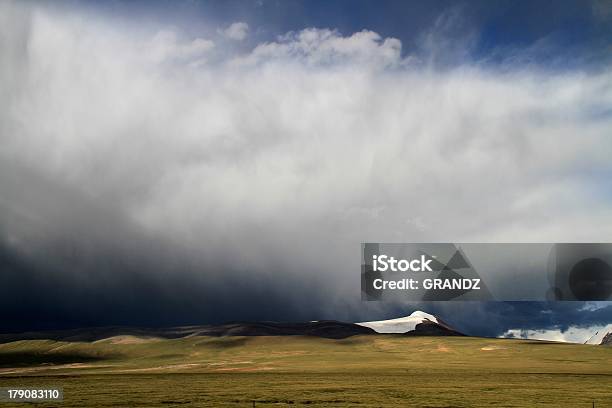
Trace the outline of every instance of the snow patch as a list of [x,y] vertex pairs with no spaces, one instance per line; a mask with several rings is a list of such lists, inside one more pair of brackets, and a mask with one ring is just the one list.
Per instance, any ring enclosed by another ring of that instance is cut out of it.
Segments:
[[596,331],[585,343],[586,344],[590,344],[599,345],[602,343],[603,339],[608,333],[612,333],[612,324],[608,324],[608,325]]
[[356,324],[361,326],[368,327],[374,330],[378,333],[405,333],[416,330],[416,325],[428,321],[435,323],[439,323],[438,319],[433,315],[420,311],[414,311],[411,315],[399,318],[386,320],[377,321],[361,322]]
[[612,332],[612,323],[604,326],[581,327],[571,326],[564,331],[557,329],[544,329],[538,330],[512,329],[508,330],[499,337],[503,338],[515,338],[554,341],[570,343],[585,344],[599,345],[606,334]]

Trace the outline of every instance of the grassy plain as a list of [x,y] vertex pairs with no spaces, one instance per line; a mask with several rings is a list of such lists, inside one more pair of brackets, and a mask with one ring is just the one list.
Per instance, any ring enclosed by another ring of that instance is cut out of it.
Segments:
[[[441,337],[409,337],[390,335],[371,335],[338,340],[296,336],[272,337],[191,337],[179,339],[146,339],[122,336],[91,343],[32,340],[0,344],[0,387],[29,387],[60,386],[64,387],[64,402],[36,403],[36,407],[183,407],[187,406],[244,407],[301,406],[348,407],[583,407],[612,407],[612,347],[564,344],[518,340]],[[0,407],[23,407],[29,404],[4,402]]]

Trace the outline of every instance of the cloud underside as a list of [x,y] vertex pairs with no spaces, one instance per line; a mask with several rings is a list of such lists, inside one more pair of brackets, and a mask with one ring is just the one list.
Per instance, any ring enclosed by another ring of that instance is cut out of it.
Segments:
[[[0,14],[0,142],[0,232],[4,249],[22,274],[50,265],[57,277],[79,278],[95,287],[102,279],[111,290],[128,276],[162,292],[164,279],[181,279],[185,287],[206,288],[206,293],[223,290],[230,296],[237,280],[247,289],[258,288],[299,312],[337,307],[352,314],[359,303],[358,252],[359,242],[476,241],[608,241],[610,236],[610,178],[612,77],[609,73],[553,72],[528,66],[493,69],[472,60],[450,69],[437,69],[401,52],[401,42],[367,30],[347,35],[328,29],[304,29],[238,52],[211,39],[188,37],[169,29],[142,36],[87,16],[63,15],[6,2]],[[245,40],[248,25],[229,26],[222,34],[233,40]],[[302,284],[311,285],[318,303],[297,293]],[[239,300],[222,304],[239,311],[251,306]],[[197,294],[190,294],[187,304],[197,303]],[[101,261],[117,255],[118,263]]]

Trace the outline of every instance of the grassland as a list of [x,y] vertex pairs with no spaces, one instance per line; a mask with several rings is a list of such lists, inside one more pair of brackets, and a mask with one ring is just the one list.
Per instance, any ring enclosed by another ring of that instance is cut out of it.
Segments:
[[[517,340],[386,336],[354,336],[343,340],[291,336],[279,337],[193,337],[171,340],[118,337],[91,343],[72,343],[43,340],[14,342],[0,345],[0,386],[36,387],[58,385],[64,387],[64,401],[60,403],[38,403],[42,407],[163,407],[206,406],[253,407],[289,406],[376,407],[589,407],[612,407],[612,347],[563,344]],[[0,403],[0,408],[27,404]]]

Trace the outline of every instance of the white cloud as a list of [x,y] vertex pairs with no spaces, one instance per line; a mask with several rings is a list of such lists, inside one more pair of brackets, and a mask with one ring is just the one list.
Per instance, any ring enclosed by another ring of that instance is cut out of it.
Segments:
[[270,61],[281,61],[303,63],[308,65],[331,64],[347,64],[382,67],[397,65],[401,62],[401,42],[394,38],[383,38],[377,33],[365,30],[344,37],[334,30],[309,28],[296,33],[292,32],[280,37],[277,41],[258,45],[249,55],[236,57],[235,64],[253,64]]
[[[610,202],[595,176],[609,173],[611,115],[593,115],[611,105],[612,74],[560,73],[519,69],[502,73],[472,64],[439,72],[405,64],[399,40],[364,31],[344,36],[333,30],[307,29],[254,47],[248,54],[219,55],[208,39],[183,39],[174,31],[162,31],[145,40],[110,23],[67,18],[38,11],[31,17],[0,25],[3,59],[0,65],[0,88],[5,90],[0,111],[0,160],[15,161],[111,207],[152,234],[167,237],[214,260],[234,262],[237,269],[265,271],[272,262],[276,267],[343,280],[337,291],[358,289],[358,243],[370,241],[607,241],[612,233]],[[25,210],[26,204],[4,197],[3,205]]]
[[592,301],[588,302],[585,302],[581,309],[579,310],[584,311],[594,311],[607,307],[609,304],[609,302],[603,301]]
[[244,22],[234,22],[223,30],[219,30],[219,33],[228,38],[233,40],[240,41],[244,40],[247,36],[249,28],[248,24]]
[[171,30],[162,30],[155,34],[155,35],[147,46],[150,57],[156,62],[171,61],[179,60],[182,61],[192,61],[197,59],[201,59],[215,47],[214,42],[210,40],[199,38],[187,41],[181,41],[177,33]]

